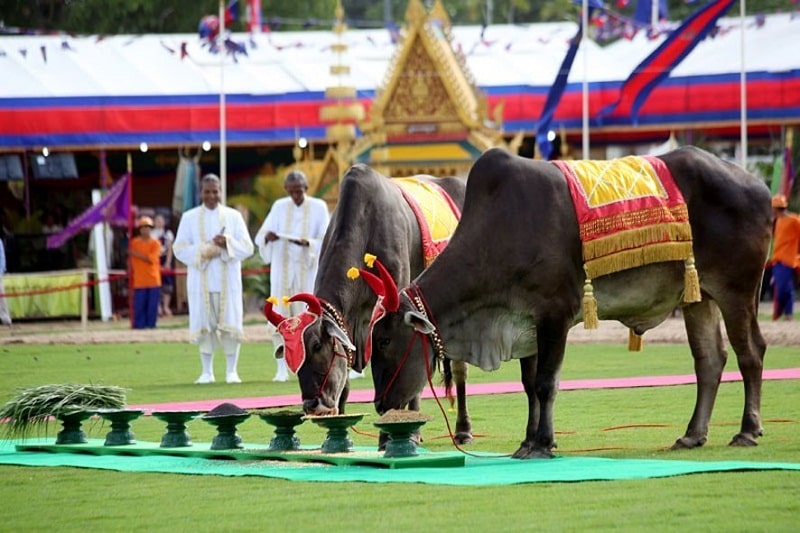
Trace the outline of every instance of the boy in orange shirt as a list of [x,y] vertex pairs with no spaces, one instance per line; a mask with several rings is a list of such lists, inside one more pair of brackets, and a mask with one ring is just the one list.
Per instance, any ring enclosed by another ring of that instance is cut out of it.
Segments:
[[139,235],[131,240],[129,248],[133,280],[132,286],[134,291],[133,308],[134,318],[133,325],[134,329],[155,328],[160,300],[161,284],[160,259],[161,245],[160,241],[151,237],[151,231],[154,226],[153,220],[149,217],[143,216],[138,220]]
[[798,265],[798,253],[800,249],[800,218],[792,214],[787,213],[788,203],[785,195],[775,195],[772,200],[774,218],[773,241],[773,249],[771,257],[773,291],[774,295],[773,320],[778,320],[783,315],[787,321],[792,319],[795,296],[795,269]]

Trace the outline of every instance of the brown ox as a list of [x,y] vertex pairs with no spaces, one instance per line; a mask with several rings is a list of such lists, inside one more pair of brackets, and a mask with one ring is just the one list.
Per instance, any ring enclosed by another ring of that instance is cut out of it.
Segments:
[[[424,269],[422,238],[418,220],[398,187],[391,180],[364,164],[356,164],[350,168],[342,179],[338,203],[323,241],[315,288],[309,310],[318,317],[304,330],[302,342],[306,358],[297,371],[305,411],[310,414],[324,415],[344,412],[349,389],[346,345],[352,343],[356,349],[350,353],[353,368],[359,372],[365,367],[363,356],[369,321],[377,296],[363,283],[356,283],[347,277],[348,270],[355,265],[361,265],[366,252],[378,254],[390,273],[402,283],[407,283]],[[460,363],[452,368],[457,390],[458,410],[457,430],[460,442],[470,442],[471,426],[465,399],[466,364]],[[465,190],[464,180],[457,178],[439,178],[421,175],[414,178],[420,181],[436,184],[444,190],[459,209],[463,206]],[[399,404],[391,404],[390,408],[408,407],[419,410],[419,389]],[[298,300],[309,301],[308,295],[301,295]],[[274,317],[274,324],[284,317]]]
[[[376,388],[376,407],[381,412],[384,402],[395,404],[417,393],[426,382],[426,366],[418,341],[405,361],[400,361],[419,332],[433,345],[440,345],[444,356],[495,370],[501,362],[518,357],[529,409],[526,434],[514,458],[551,457],[555,447],[553,409],[569,329],[583,319],[581,306],[585,277],[578,220],[566,180],[554,164],[517,157],[498,148],[483,153],[470,171],[462,219],[449,245],[437,260],[400,293],[399,309],[376,324],[372,337],[376,352],[372,369]],[[771,233],[770,194],[764,183],[741,168],[694,147],[684,147],[661,156],[682,193],[687,205],[702,301],[684,304],[684,265],[682,261],[659,262],[593,279],[599,319],[617,320],[641,334],[661,323],[677,306],[682,309],[697,380],[696,406],[685,433],[672,448],[693,448],[705,444],[709,421],[727,356],[720,327],[720,312],[743,377],[745,396],[741,428],[729,444],[741,446],[755,445],[762,432],[760,413],[761,381],[765,344],[757,320],[757,298]],[[387,385],[395,373],[402,378]]]

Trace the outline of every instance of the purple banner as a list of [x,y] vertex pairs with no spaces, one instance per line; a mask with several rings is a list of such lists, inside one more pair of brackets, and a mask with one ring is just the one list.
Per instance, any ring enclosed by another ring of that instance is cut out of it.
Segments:
[[131,174],[126,174],[113,185],[102,200],[71,221],[64,230],[47,238],[47,249],[60,247],[79,232],[90,230],[94,225],[105,222],[112,226],[127,227],[129,222],[130,206],[128,183]]

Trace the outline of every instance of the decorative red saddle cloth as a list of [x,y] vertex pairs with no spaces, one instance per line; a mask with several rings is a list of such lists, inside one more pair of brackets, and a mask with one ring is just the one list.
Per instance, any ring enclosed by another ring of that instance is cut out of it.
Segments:
[[552,161],[566,177],[579,222],[586,273],[591,278],[657,262],[690,259],[692,255],[692,236],[686,204],[667,167],[660,159],[650,156],[631,156],[609,161],[582,160],[578,161]]
[[418,181],[412,178],[396,178],[391,181],[399,186],[401,192],[417,218],[420,227],[423,250],[424,263],[426,268],[438,256],[448,243],[457,225],[461,215],[460,210],[446,192],[438,185]]

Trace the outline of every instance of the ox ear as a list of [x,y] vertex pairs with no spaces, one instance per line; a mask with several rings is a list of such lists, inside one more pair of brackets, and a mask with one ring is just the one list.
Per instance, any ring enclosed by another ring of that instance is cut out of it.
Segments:
[[350,340],[347,334],[338,326],[334,320],[323,314],[323,327],[329,336],[338,340],[343,346],[345,348],[349,350],[355,350],[355,347]]
[[409,325],[417,331],[427,335],[434,332],[435,328],[431,322],[422,314],[413,310],[405,312],[404,319],[405,323]]

